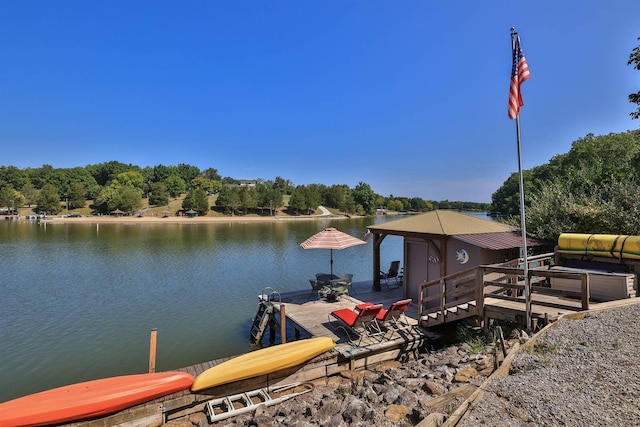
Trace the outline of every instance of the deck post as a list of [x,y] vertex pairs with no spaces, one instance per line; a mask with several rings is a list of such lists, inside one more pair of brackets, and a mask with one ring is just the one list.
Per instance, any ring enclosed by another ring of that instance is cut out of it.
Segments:
[[287,342],[286,321],[285,306],[284,304],[280,304],[280,327],[281,343],[283,344]]
[[274,345],[275,343],[276,337],[276,333],[275,316],[271,316],[270,320],[269,321],[269,341],[270,345]]
[[157,329],[155,328],[151,330],[150,337],[150,342],[149,365],[149,373],[155,373],[156,357],[157,335]]
[[446,283],[444,279],[440,279],[440,312],[442,316],[442,320],[444,324],[446,318],[445,313],[445,301],[446,287]]
[[476,270],[476,284],[475,292],[476,308],[477,314],[484,318],[484,269],[479,266]]
[[582,306],[582,310],[588,310],[589,308],[590,293],[589,278],[589,274],[585,272],[582,276],[582,284],[581,282],[582,287],[581,291]]

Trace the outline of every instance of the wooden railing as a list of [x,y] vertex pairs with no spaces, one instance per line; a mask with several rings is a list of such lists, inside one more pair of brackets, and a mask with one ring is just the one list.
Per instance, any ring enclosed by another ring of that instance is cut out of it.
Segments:
[[[443,313],[448,308],[461,305],[473,301],[476,297],[476,268],[472,268],[464,271],[445,276],[435,280],[423,283],[420,287],[419,306],[419,316],[421,317],[430,313],[439,312]],[[437,300],[437,304],[431,303]]]
[[[470,303],[475,305],[475,314],[482,315],[484,311],[484,301],[485,297],[524,302],[525,282],[522,260],[516,259],[500,264],[484,265],[449,275],[420,285],[419,314],[420,318],[432,313],[444,313],[446,309]],[[532,299],[534,294],[571,297],[581,300],[581,310],[588,310],[590,297],[589,272],[564,272],[554,271],[549,269],[554,258],[553,252],[528,258],[528,273]],[[549,285],[549,278],[581,280],[581,289],[577,291],[552,289]],[[546,301],[537,299],[534,304],[570,310],[575,310],[575,305],[563,304],[562,300]]]
[[[532,300],[535,294],[555,296],[562,296],[581,300],[581,310],[589,310],[590,290],[589,282],[590,278],[588,272],[564,272],[549,270],[554,254],[544,254],[528,259],[529,265],[528,273]],[[523,302],[525,290],[524,268],[513,267],[514,263],[510,262],[505,264],[484,266],[478,266],[478,282],[483,284],[477,287],[483,291],[477,293],[476,300],[478,307],[483,307],[485,296],[499,299]],[[549,287],[550,278],[581,280],[581,287],[579,291],[560,290]],[[534,304],[570,310],[575,309],[573,305],[562,303],[559,299],[555,301],[545,301],[537,299]],[[492,280],[487,280],[488,276]]]

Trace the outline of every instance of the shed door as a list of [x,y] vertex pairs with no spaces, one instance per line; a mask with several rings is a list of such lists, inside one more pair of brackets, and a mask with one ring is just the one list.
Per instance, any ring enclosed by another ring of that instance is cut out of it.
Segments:
[[406,243],[406,249],[405,274],[407,298],[411,298],[416,303],[419,299],[419,286],[428,279],[428,246],[425,241],[409,240]]

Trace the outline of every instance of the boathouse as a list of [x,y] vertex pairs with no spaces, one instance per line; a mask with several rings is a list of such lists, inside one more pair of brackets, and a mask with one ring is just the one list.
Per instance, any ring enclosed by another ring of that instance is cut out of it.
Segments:
[[[403,236],[403,262],[404,268],[403,287],[404,297],[419,301],[420,286],[424,283],[482,265],[500,263],[519,258],[522,245],[522,235],[511,226],[451,210],[436,210],[427,213],[371,226],[369,230],[373,235],[373,290],[380,290],[381,286],[379,272],[383,270],[380,261],[380,255],[383,242],[387,235]],[[527,238],[527,247],[539,249],[552,246],[543,241]]]

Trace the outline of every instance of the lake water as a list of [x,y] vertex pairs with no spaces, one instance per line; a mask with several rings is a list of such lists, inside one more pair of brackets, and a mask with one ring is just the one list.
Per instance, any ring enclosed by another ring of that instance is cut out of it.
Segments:
[[[361,238],[370,224],[387,221],[387,216],[374,218],[253,223],[165,224],[42,224],[24,221],[0,221],[0,299],[0,401],[67,384],[110,376],[148,372],[149,332],[156,327],[158,331],[156,370],[165,371],[249,351],[249,327],[257,306],[257,295],[267,286],[281,292],[310,289],[308,280],[317,273],[329,270],[329,250],[303,250],[298,244],[329,225]],[[334,252],[334,273],[354,273],[354,281],[372,280],[372,239],[366,244]],[[402,238],[390,236],[382,244],[381,265],[386,267],[393,259],[402,259]]]

